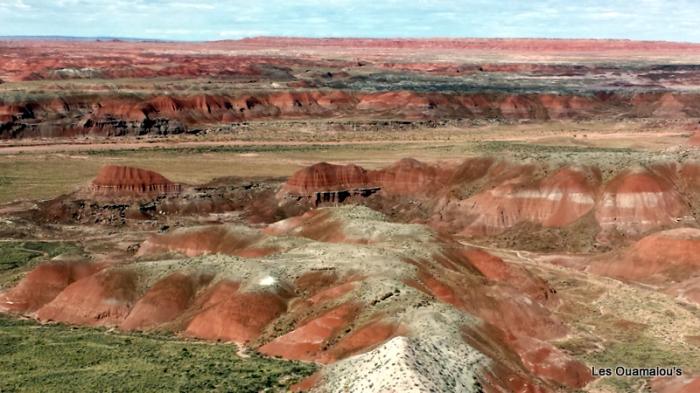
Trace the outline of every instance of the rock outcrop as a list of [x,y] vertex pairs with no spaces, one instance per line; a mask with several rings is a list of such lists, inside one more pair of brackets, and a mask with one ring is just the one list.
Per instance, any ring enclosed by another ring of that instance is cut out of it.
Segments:
[[173,193],[181,191],[181,186],[172,182],[163,176],[155,172],[139,168],[111,165],[107,165],[101,169],[95,179],[91,183],[90,190],[96,193],[108,195],[131,194]]
[[[425,222],[438,229],[467,236],[494,236],[523,225],[533,225],[540,228],[566,229],[576,225],[587,227],[575,230],[593,234],[589,241],[605,244],[620,238],[637,238],[654,230],[694,224],[700,207],[700,166],[692,160],[681,164],[659,162],[644,168],[626,168],[611,170],[590,165],[560,165],[556,167],[535,163],[518,163],[490,158],[469,158],[459,165],[426,164],[408,158],[386,168],[368,171],[353,165],[344,166],[322,163],[300,170],[292,176],[276,195],[282,203],[304,202],[313,207],[325,202],[339,203],[352,196],[351,202],[365,204],[390,215],[400,210],[401,220]],[[614,174],[609,180],[603,179],[603,169]]]
[[[215,253],[188,259],[144,260],[106,264],[40,265],[13,289],[1,294],[0,309],[35,317],[41,321],[117,328],[125,330],[166,330],[196,338],[238,343],[270,355],[331,364],[323,379],[348,366],[360,372],[365,360],[399,342],[413,343],[398,352],[409,357],[406,383],[420,382],[428,386],[460,386],[529,387],[537,391],[546,391],[552,386],[580,387],[589,381],[578,372],[584,366],[554,349],[547,340],[564,337],[568,331],[547,308],[556,304],[556,297],[547,282],[486,252],[462,246],[420,225],[391,223],[382,215],[361,206],[316,210],[298,220],[270,225],[265,234],[243,227],[221,226],[221,233],[205,227],[162,235],[160,239],[146,241],[151,252],[176,250],[179,243],[192,255]],[[275,253],[244,258],[224,255],[267,241],[287,245]],[[448,365],[451,375],[427,379],[420,376],[429,359],[431,367]],[[468,343],[459,329],[467,326],[478,335],[493,334],[499,340]],[[329,221],[337,223],[340,235],[328,237],[314,227]],[[377,381],[391,384],[395,378],[379,373]],[[348,373],[349,382],[360,386],[367,381],[351,380],[361,374]],[[427,350],[438,343],[445,356]],[[190,239],[204,239],[201,246],[194,250]],[[473,360],[473,367],[465,368],[463,354]],[[226,248],[226,239],[233,239],[231,248]]]
[[607,183],[602,191],[601,198],[596,208],[596,218],[604,230],[616,230],[624,233],[637,234],[643,233],[652,229],[675,224],[684,221],[689,213],[688,208],[678,188],[668,178],[642,168],[625,171]]
[[366,170],[356,165],[335,165],[323,162],[308,167],[298,171],[288,179],[278,194],[281,198],[290,197],[304,198],[316,205],[325,202],[340,203],[351,197],[360,196],[367,196],[375,192],[379,189],[370,179]]
[[151,96],[140,99],[120,97],[85,98],[81,95],[63,97],[60,102],[53,100],[24,102],[0,103],[0,139],[31,137],[70,137],[80,135],[116,136],[153,134],[162,135],[196,132],[213,124],[222,125],[253,120],[277,120],[334,118],[397,119],[410,121],[462,119],[496,119],[504,121],[523,120],[622,118],[690,118],[700,115],[700,105],[696,95],[689,93],[639,93],[631,94],[611,92],[589,95],[534,93],[506,93],[480,92],[464,94],[434,93],[415,91],[365,92],[319,90],[315,91],[264,92],[236,95]]

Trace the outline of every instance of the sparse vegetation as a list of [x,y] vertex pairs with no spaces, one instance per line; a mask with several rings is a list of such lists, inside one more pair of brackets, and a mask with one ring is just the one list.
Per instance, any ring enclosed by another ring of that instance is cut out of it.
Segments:
[[498,141],[489,141],[477,144],[475,149],[484,153],[491,153],[512,152],[532,154],[537,153],[557,153],[561,154],[572,153],[630,153],[634,150],[627,148],[601,147],[587,146],[557,145],[530,144],[520,142]]
[[[634,341],[613,343],[609,345],[602,352],[593,352],[583,356],[587,362],[596,367],[615,367],[619,366],[647,368],[660,367],[681,367],[698,360],[678,352],[670,350],[652,339],[645,337],[640,337]],[[644,379],[628,377],[608,377],[603,379],[602,383],[611,387],[621,393],[636,391],[644,384]]]
[[254,354],[247,358],[237,356],[237,347],[233,345],[183,341],[173,336],[115,333],[100,329],[76,328],[59,325],[38,325],[32,322],[15,320],[0,315],[0,392],[143,392],[150,391],[187,392],[210,391],[235,392],[266,392],[287,391],[289,386],[315,371],[315,365],[265,358]]

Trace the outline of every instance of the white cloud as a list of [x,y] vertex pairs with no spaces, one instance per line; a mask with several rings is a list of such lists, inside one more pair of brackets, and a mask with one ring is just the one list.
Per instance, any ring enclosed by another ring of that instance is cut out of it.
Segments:
[[0,7],[11,10],[13,9],[17,11],[26,11],[31,9],[32,7],[23,0],[0,0]]

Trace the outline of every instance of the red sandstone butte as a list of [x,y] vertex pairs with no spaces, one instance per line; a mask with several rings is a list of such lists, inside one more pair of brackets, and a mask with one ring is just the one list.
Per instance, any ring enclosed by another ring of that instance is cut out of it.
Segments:
[[301,169],[290,177],[284,185],[281,191],[287,194],[302,196],[310,196],[320,192],[330,192],[347,191],[370,188],[372,187],[369,180],[367,171],[365,169],[355,165],[336,165],[323,162]]
[[138,168],[122,166],[108,165],[102,168],[92,183],[90,188],[95,192],[109,194],[132,193],[140,194],[143,193],[167,193],[180,191],[181,187],[158,173],[148,170]]

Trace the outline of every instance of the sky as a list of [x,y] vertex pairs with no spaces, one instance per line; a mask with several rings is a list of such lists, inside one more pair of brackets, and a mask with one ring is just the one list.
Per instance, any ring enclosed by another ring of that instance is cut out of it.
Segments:
[[506,37],[583,38],[616,38],[700,42],[700,0],[438,0],[431,1],[387,0],[235,0],[231,1],[177,0],[0,0],[0,35],[146,38],[176,40],[217,40],[261,36],[347,37]]

